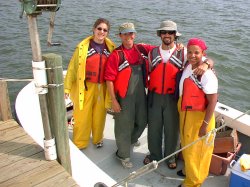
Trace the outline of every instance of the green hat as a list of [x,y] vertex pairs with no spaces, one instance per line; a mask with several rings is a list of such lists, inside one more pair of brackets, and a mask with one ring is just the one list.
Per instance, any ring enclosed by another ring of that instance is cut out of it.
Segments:
[[136,33],[136,31],[133,23],[129,23],[128,22],[121,24],[119,27],[119,33],[117,34],[122,34],[131,32]]

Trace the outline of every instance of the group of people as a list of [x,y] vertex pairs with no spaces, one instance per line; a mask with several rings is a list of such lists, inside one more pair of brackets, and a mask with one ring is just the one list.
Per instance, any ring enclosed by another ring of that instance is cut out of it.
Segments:
[[[130,151],[131,145],[140,146],[139,138],[147,126],[148,147],[149,153],[142,162],[146,165],[154,160],[158,161],[176,151],[181,143],[182,147],[194,141],[215,127],[215,122],[213,113],[217,100],[218,81],[212,69],[213,61],[207,58],[205,52],[207,48],[205,42],[198,38],[193,38],[188,41],[187,48],[181,44],[177,44],[177,38],[181,35],[178,31],[176,23],[170,20],[162,22],[156,32],[162,42],[160,46],[145,44],[135,44],[136,31],[133,23],[124,23],[119,26],[118,34],[122,44],[118,47],[107,37],[110,30],[110,25],[107,19],[98,18],[93,26],[93,35],[86,38],[78,44],[70,61],[64,83],[66,97],[70,97],[74,105],[73,115],[74,119],[73,142],[80,149],[87,148],[91,135],[93,144],[98,148],[103,147],[103,132],[105,124],[106,110],[112,108],[115,123],[114,130],[117,149],[116,156],[125,168],[133,167],[130,157]],[[182,151],[185,167],[176,173],[186,178],[180,186],[200,186],[208,175],[210,162],[212,156],[213,146],[208,146],[204,140]],[[177,167],[176,155],[165,161],[169,169],[173,169]]]

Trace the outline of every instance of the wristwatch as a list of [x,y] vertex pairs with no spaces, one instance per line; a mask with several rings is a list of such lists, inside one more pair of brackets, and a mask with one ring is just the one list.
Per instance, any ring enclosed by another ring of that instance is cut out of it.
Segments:
[[210,68],[210,62],[209,64],[208,59],[207,59],[203,62],[208,65],[208,68]]

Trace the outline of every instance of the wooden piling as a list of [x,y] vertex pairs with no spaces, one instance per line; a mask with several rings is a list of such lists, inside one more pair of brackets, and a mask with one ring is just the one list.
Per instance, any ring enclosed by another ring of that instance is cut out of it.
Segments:
[[11,110],[9,97],[7,83],[6,81],[0,80],[0,121],[5,121],[11,119],[13,119]]
[[[35,15],[29,15],[27,16],[28,20],[29,32],[30,36],[32,52],[32,60],[35,62],[40,62],[42,61],[41,50],[39,35],[37,25],[37,16]],[[41,111],[42,118],[44,131],[45,140],[49,140],[52,139],[48,115],[46,94],[39,94],[39,99]]]
[[49,90],[47,100],[48,98],[48,104],[49,116],[51,127],[52,134],[55,136],[56,148],[59,163],[71,174],[70,150],[69,147],[69,138],[67,126],[66,110],[64,96],[63,76],[62,61],[62,57],[56,54],[50,53],[43,55],[43,60],[45,60],[47,71],[48,86]]

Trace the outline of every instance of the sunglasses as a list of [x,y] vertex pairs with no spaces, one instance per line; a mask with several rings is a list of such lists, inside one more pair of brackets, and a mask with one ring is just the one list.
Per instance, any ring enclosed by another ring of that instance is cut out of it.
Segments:
[[108,30],[100,27],[98,27],[97,30],[105,32],[108,32]]
[[172,31],[160,30],[160,34],[165,34],[163,35],[167,34],[172,35],[176,33],[176,31]]

